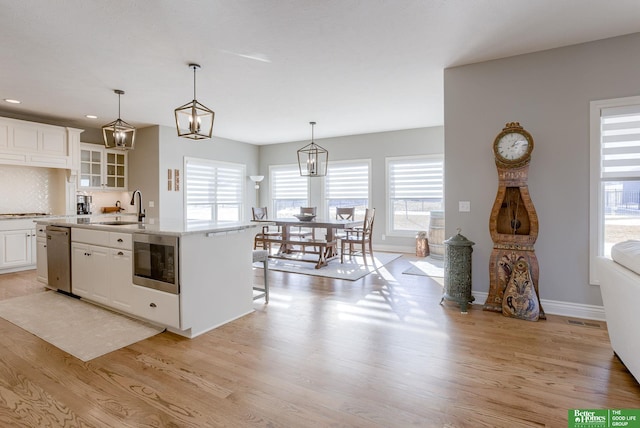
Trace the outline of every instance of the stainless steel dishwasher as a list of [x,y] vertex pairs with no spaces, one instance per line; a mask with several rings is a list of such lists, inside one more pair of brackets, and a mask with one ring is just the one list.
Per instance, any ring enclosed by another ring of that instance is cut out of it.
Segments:
[[46,226],[47,252],[48,282],[49,287],[68,293],[72,293],[71,282],[71,228],[58,226]]

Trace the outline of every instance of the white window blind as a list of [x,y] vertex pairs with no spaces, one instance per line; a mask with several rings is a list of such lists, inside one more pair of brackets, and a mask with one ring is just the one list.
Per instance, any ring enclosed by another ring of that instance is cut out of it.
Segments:
[[271,172],[272,188],[272,194],[274,199],[307,199],[308,189],[307,178],[300,175],[299,170],[297,166],[292,166],[290,167],[284,167],[272,168]]
[[607,180],[615,180],[619,181],[630,180],[637,180],[640,176],[640,105],[628,106],[602,109],[601,114],[601,178]]
[[443,199],[443,158],[417,158],[415,159],[406,159],[390,160],[388,164],[389,172],[389,191],[391,199]]
[[243,201],[245,169],[244,165],[224,163],[203,159],[187,159],[185,170],[185,193],[186,215],[188,220],[237,221],[241,219]]
[[590,105],[590,184],[589,249],[590,261],[589,266],[590,284],[599,284],[596,259],[601,256],[610,257],[612,246],[624,240],[633,239],[640,239],[640,96],[592,101]]
[[299,213],[299,207],[308,205],[308,178],[300,175],[299,169],[298,165],[270,166],[270,181],[272,208],[269,217],[281,218],[284,217],[291,217],[295,214]]
[[442,211],[444,206],[443,202],[444,160],[440,154],[436,156],[427,156],[400,158],[387,158],[387,165],[388,219],[388,233],[405,236],[428,228],[431,211]]
[[326,199],[368,199],[369,193],[369,161],[354,163],[333,163],[328,166],[328,172],[326,178]]
[[329,163],[325,183],[325,205],[327,212],[328,218],[334,218],[336,214],[336,207],[351,207],[355,208],[355,218],[359,219],[364,217],[364,213],[369,204],[370,182],[370,160],[360,160],[354,161],[335,162]]

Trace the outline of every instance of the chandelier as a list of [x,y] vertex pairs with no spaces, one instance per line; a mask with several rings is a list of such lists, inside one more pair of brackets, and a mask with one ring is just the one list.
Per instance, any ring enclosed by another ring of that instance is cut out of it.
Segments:
[[317,122],[310,122],[312,129],[312,136],[311,143],[298,150],[297,152],[300,175],[312,177],[326,176],[328,161],[328,151],[314,142],[314,127]]
[[215,113],[205,106],[197,101],[196,96],[196,70],[201,66],[197,64],[189,64],[189,67],[194,69],[194,95],[192,101],[182,106],[175,109],[175,117],[178,136],[195,140],[198,140],[211,138]]
[[122,150],[124,151],[133,149],[135,141],[135,128],[120,118],[120,96],[124,95],[124,91],[117,89],[113,91],[118,95],[118,118],[114,121],[102,127],[104,143],[106,148],[110,148]]

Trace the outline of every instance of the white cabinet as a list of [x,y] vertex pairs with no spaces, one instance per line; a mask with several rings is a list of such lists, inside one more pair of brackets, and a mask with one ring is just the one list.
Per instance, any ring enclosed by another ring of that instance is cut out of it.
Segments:
[[45,284],[48,284],[48,275],[47,252],[46,238],[37,237],[36,245],[37,263],[37,280]]
[[95,144],[80,143],[80,170],[78,176],[78,187],[84,189],[117,190],[127,190],[127,153],[119,150],[107,149],[105,147]]
[[102,304],[109,304],[111,299],[109,294],[110,274],[110,267],[108,263],[109,255],[109,248],[72,242],[72,293]]
[[27,229],[25,230],[13,230],[0,232],[0,269],[4,269],[34,265],[35,259],[33,253],[35,250],[35,229]]
[[36,231],[34,222],[29,219],[15,219],[13,220],[4,220],[0,221],[0,273],[19,271],[34,268],[37,260],[36,237]]
[[134,285],[134,296],[133,305],[131,309],[132,314],[150,321],[177,328],[180,328],[179,295]]
[[101,231],[77,228],[72,228],[72,293],[96,302],[119,309],[128,311],[132,298],[131,294],[132,290],[131,234]]
[[111,276],[109,285],[111,293],[111,303],[114,308],[130,313],[132,312],[132,252],[129,250],[116,249],[112,248],[109,255],[110,275]]
[[46,225],[40,223],[36,225],[35,233],[36,237],[36,247],[37,279],[40,282],[44,283],[45,285],[48,284],[48,274],[47,251]]
[[77,141],[82,130],[0,117],[0,163],[7,164],[72,169],[78,167],[73,164],[77,157]]
[[128,233],[111,232],[80,228],[72,228],[72,292],[79,296],[143,319],[169,326],[179,328],[180,324],[180,316],[179,295],[163,292],[133,284],[132,235]]

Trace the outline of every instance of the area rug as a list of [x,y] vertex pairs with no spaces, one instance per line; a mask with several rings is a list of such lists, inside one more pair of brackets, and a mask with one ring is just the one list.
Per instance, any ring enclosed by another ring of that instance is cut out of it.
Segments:
[[402,273],[404,274],[435,277],[444,277],[444,268],[443,270],[444,262],[442,259],[436,259],[431,257],[427,257],[427,258],[419,260],[411,261],[409,262],[413,265]]
[[89,303],[52,291],[34,294],[0,301],[0,316],[14,324],[83,361],[87,361],[160,333],[165,329],[115,313]]
[[[354,256],[352,259],[346,258],[344,264],[341,264],[339,258],[331,260],[328,265],[316,270],[313,262],[305,262],[292,259],[269,259],[269,269],[277,271],[282,271],[317,276],[355,281],[375,271],[386,264],[402,256],[402,254],[398,254],[378,252],[374,252],[374,258],[373,263],[370,256],[367,256],[368,267],[364,265],[364,259],[360,256]],[[262,262],[256,262],[253,267],[262,268],[263,266]]]

